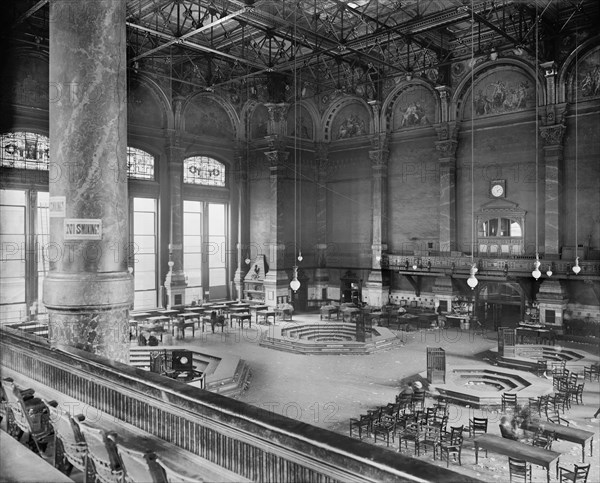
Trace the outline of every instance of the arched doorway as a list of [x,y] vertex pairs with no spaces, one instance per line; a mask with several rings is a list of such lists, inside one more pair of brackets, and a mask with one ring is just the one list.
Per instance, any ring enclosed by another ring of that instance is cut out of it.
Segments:
[[496,330],[500,327],[516,327],[522,318],[526,300],[524,292],[518,283],[504,282],[484,282],[480,286],[478,293],[476,310],[480,321],[487,327]]

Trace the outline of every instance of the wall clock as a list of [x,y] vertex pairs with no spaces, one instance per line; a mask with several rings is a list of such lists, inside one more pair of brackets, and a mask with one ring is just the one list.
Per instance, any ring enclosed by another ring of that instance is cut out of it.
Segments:
[[490,195],[494,198],[498,198],[505,197],[506,195],[506,188],[505,184],[506,184],[505,180],[493,180],[490,184]]

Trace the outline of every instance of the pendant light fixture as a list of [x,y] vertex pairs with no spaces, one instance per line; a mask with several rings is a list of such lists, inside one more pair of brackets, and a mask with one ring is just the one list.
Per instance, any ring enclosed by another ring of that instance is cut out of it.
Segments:
[[575,62],[575,75],[573,83],[575,87],[575,256],[575,263],[572,269],[575,275],[579,274],[582,268],[579,266],[578,245],[578,51],[576,47]]
[[474,245],[475,241],[474,236],[474,225],[475,221],[474,212],[474,140],[475,133],[474,128],[474,118],[475,112],[474,103],[474,97],[475,93],[474,88],[474,70],[475,66],[474,49],[474,19],[473,0],[471,0],[471,85],[471,168],[470,166],[471,173],[471,263],[470,274],[467,280],[468,286],[473,290],[479,284],[476,275],[478,270],[474,262]]
[[538,120],[538,78],[537,73],[539,62],[538,60],[539,32],[538,28],[539,24],[539,19],[537,15],[537,3],[536,6],[536,31],[535,40],[536,44],[535,59],[535,76],[534,80],[535,84],[535,237],[536,259],[534,263],[534,269],[532,272],[533,279],[538,280],[541,276],[541,272],[539,268],[541,264],[539,260],[539,240],[538,217],[538,202],[539,158],[538,133],[539,129]]
[[[294,50],[294,83],[293,90],[294,108],[294,130],[293,134],[294,138],[294,255],[297,251],[297,138],[298,134],[297,117],[297,66],[296,62],[297,54],[295,41],[292,41]],[[294,293],[298,291],[301,285],[300,281],[298,279],[298,267],[294,260],[292,279],[290,282],[290,287]],[[296,18],[294,24],[294,39],[296,39]],[[303,258],[300,251],[297,258],[301,262]]]

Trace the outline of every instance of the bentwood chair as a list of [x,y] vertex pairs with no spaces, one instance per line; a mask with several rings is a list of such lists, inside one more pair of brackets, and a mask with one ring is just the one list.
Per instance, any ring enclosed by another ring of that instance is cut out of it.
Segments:
[[529,482],[531,482],[532,475],[532,471],[531,464],[523,460],[520,460],[509,457],[509,475],[510,483],[512,483],[513,479],[517,479],[521,480],[526,483],[529,477]]
[[574,465],[574,470],[569,470],[563,467],[559,467],[559,480],[561,483],[565,482],[580,483],[586,483],[589,474],[590,464],[585,465]]

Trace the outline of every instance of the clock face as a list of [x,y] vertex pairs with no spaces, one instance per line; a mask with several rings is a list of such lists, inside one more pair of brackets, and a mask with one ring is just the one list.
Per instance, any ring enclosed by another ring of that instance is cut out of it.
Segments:
[[491,194],[495,197],[500,197],[503,195],[504,191],[504,189],[502,185],[500,184],[496,184],[492,186],[491,190]]

